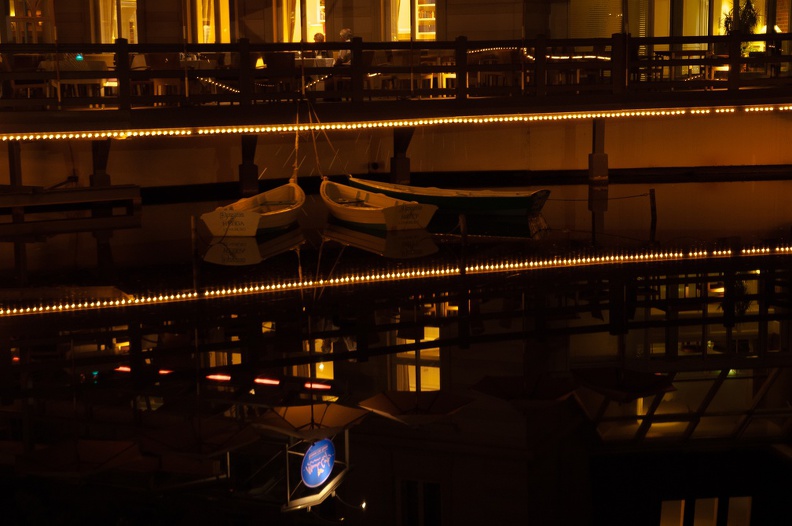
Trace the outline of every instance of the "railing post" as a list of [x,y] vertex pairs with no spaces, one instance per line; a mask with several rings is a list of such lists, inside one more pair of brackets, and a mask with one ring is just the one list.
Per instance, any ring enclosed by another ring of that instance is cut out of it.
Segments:
[[620,95],[624,93],[627,87],[628,75],[628,56],[627,49],[629,42],[629,35],[622,33],[617,33],[612,35],[611,52],[611,65],[612,93],[615,95]]
[[239,73],[240,105],[249,105],[252,103],[254,91],[254,81],[252,73],[255,64],[251,64],[250,43],[248,38],[242,38],[238,40],[239,50]]
[[131,108],[130,62],[128,40],[121,38],[115,40],[116,48],[116,72],[117,88],[118,110],[129,111]]
[[537,35],[536,44],[534,51],[534,58],[535,62],[534,75],[537,96],[545,96],[547,93],[547,50],[546,35]]
[[728,90],[735,91],[739,90],[740,85],[741,53],[742,33],[738,30],[729,34],[728,48],[729,56]]
[[463,36],[458,36],[455,41],[455,58],[456,80],[456,99],[460,100],[464,100],[467,98],[468,90],[468,80],[467,57],[468,53],[467,38]]
[[363,102],[363,96],[364,76],[363,67],[364,63],[363,58],[363,42],[361,37],[353,37],[351,43],[351,51],[352,55],[350,67],[351,67],[350,73],[351,91],[352,89],[351,98],[352,102]]

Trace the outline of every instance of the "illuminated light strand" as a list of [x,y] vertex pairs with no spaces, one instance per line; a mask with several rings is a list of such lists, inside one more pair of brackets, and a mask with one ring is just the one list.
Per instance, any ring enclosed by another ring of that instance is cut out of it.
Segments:
[[[113,308],[183,301],[191,301],[201,298],[217,298],[331,286],[346,286],[350,284],[419,279],[430,277],[459,276],[460,267],[445,267],[371,271],[364,274],[356,274],[324,279],[303,281],[289,280],[277,283],[230,286],[213,290],[181,292],[114,300],[96,300],[45,305],[0,307],[0,316],[13,316],[67,312],[105,308]],[[491,273],[566,267],[579,267],[591,265],[636,263],[714,257],[732,257],[733,249],[719,249],[710,251],[699,249],[686,252],[670,251],[631,253],[558,255],[543,259],[509,260],[471,264],[463,269],[469,273]],[[741,256],[767,255],[772,253],[792,254],[792,246],[785,245],[774,247],[747,247],[737,252]]]
[[[659,110],[642,109],[632,110],[577,112],[550,114],[519,114],[488,116],[467,116],[405,119],[401,120],[327,123],[266,125],[197,127],[193,129],[116,130],[76,132],[10,134],[0,135],[1,141],[29,141],[110,138],[122,139],[150,137],[183,137],[193,135],[243,134],[292,133],[296,131],[357,130],[365,129],[447,125],[458,125],[533,122],[549,122],[570,120],[615,119],[653,117],[671,117],[687,115],[732,114],[738,110],[734,107],[716,107],[712,108],[682,108]],[[743,112],[754,113],[792,110],[791,105],[765,105],[745,107]]]
[[744,255],[746,255],[767,254],[771,252],[771,249],[766,247],[762,247],[764,248],[750,248],[744,249],[740,252]]
[[240,90],[231,86],[221,83],[209,78],[202,77],[198,77],[198,80],[207,84],[229,91],[235,93],[240,93]]

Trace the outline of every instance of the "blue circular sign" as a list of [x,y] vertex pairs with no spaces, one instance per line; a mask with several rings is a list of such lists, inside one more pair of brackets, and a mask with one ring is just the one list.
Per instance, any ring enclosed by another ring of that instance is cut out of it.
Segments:
[[331,474],[335,458],[335,449],[332,441],[328,439],[324,439],[315,443],[308,448],[303,459],[301,471],[301,477],[304,484],[311,489],[319,486],[326,482]]

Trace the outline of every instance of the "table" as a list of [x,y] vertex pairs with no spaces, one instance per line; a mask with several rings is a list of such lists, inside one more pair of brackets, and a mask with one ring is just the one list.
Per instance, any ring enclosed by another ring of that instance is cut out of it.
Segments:
[[661,62],[666,61],[673,62],[667,66],[661,64],[661,68],[668,67],[670,80],[675,80],[677,68],[686,68],[686,73],[682,76],[686,78],[693,74],[694,67],[698,67],[698,73],[694,74],[700,74],[702,67],[707,72],[707,65],[701,63],[712,56],[710,51],[705,49],[698,49],[696,50],[655,50],[654,55],[661,59]]
[[[83,87],[89,96],[95,93],[103,98],[106,85],[109,79],[99,75],[95,78],[82,78],[84,77],[71,78],[67,75],[65,79],[58,75],[58,78],[50,81],[50,86],[63,94],[64,90],[75,95],[80,95]],[[62,60],[58,61],[50,60],[44,60],[40,62],[38,69],[42,71],[75,72],[87,72],[92,71],[99,72],[108,71],[108,67],[106,62],[101,60]]]

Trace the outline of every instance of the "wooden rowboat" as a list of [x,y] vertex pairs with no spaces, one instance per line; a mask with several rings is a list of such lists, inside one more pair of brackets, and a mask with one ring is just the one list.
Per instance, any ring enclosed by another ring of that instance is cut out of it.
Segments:
[[425,229],[437,209],[434,205],[418,203],[390,197],[380,193],[358,189],[324,179],[320,187],[320,194],[331,215],[341,221],[369,228],[389,230],[404,230]]
[[350,176],[348,182],[350,186],[364,190],[382,193],[394,198],[415,201],[436,206],[443,211],[451,211],[459,213],[496,214],[513,213],[525,213],[529,215],[539,214],[548,198],[551,191],[545,189],[518,191],[510,191],[479,189],[447,189],[432,187],[422,187],[396,184],[355,178]]
[[240,236],[254,236],[261,231],[281,229],[294,224],[297,220],[299,212],[305,202],[305,195],[301,187],[295,182],[291,181],[286,184],[248,198],[244,198],[229,205],[220,207],[213,211],[202,214],[201,219],[214,237]]

